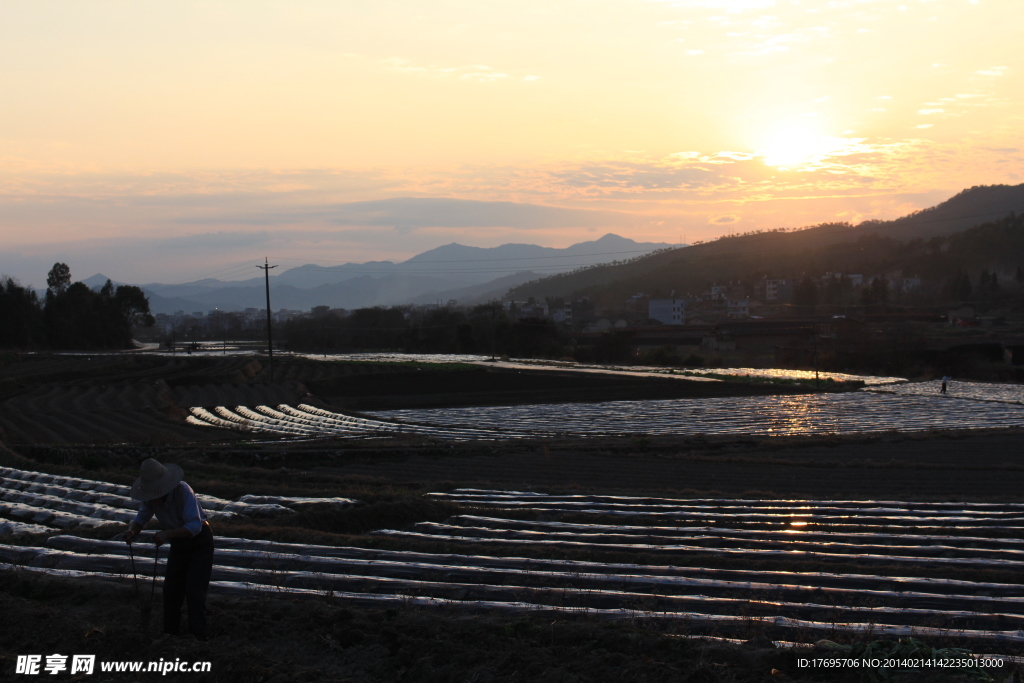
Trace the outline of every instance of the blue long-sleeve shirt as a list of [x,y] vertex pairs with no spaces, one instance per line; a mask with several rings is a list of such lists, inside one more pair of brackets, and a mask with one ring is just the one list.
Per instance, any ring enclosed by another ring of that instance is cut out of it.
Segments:
[[143,528],[155,514],[158,520],[170,529],[185,528],[194,536],[201,532],[203,522],[207,520],[207,516],[191,488],[186,482],[182,481],[171,491],[163,501],[157,500],[143,502],[133,522]]

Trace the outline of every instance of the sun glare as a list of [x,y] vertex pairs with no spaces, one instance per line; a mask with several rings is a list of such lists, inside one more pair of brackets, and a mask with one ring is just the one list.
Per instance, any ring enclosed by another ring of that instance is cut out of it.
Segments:
[[834,147],[834,141],[811,128],[800,126],[790,126],[778,130],[770,137],[761,153],[766,164],[771,166],[784,167],[797,167],[806,164],[827,153]]

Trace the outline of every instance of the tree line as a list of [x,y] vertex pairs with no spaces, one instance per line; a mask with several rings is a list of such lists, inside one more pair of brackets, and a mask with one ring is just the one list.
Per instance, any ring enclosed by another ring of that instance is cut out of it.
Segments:
[[295,351],[330,353],[360,351],[398,351],[412,353],[454,353],[504,356],[525,358],[558,357],[565,355],[572,340],[552,320],[536,319],[514,320],[500,304],[495,303],[466,308],[445,307],[425,311],[406,306],[362,308],[341,317],[323,307],[309,315],[293,319],[275,327],[275,338],[281,340],[281,345]]
[[32,290],[7,277],[0,279],[0,347],[26,349],[84,350],[130,348],[134,329],[139,325],[150,326],[154,324],[147,297],[139,287],[127,285],[115,285],[109,280],[97,292],[81,282],[72,282],[70,269],[65,263],[56,263],[47,275],[47,291],[42,299]]

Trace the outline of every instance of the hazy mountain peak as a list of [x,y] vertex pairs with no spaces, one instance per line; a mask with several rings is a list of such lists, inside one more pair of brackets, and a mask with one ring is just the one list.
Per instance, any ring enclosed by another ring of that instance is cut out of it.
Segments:
[[[98,273],[80,281],[91,289],[99,289],[103,287],[110,278],[108,276]],[[115,282],[112,284],[117,285],[122,283]]]
[[[493,296],[495,291],[547,274],[570,271],[580,267],[627,258],[669,246],[665,244],[639,243],[609,232],[597,240],[560,248],[518,243],[510,243],[488,248],[464,245],[454,242],[426,251],[400,263],[387,262],[351,263],[334,266],[304,265],[286,270],[271,279],[272,307],[277,308],[307,308],[318,305],[352,308],[363,306],[401,304],[416,300],[432,301],[438,295],[469,299],[480,296]],[[175,301],[155,301],[154,310],[164,311],[172,307],[190,310],[206,310],[213,307],[228,310],[260,305],[264,293],[262,276],[253,280],[225,282],[208,280],[172,286],[152,284],[146,290],[160,297],[174,297]]]

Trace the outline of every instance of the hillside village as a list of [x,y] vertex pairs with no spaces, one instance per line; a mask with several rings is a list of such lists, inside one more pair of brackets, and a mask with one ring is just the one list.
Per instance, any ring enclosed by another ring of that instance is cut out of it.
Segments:
[[[525,271],[507,281],[515,283],[487,299],[470,296],[347,308],[317,287],[322,303],[305,309],[281,306],[281,284],[271,287],[273,341],[279,350],[325,353],[372,351],[484,354],[520,358],[572,359],[586,362],[664,365],[813,368],[920,377],[953,375],[989,379],[1017,379],[1024,363],[1024,216],[1024,185],[970,188],[934,208],[887,223],[830,223],[797,230],[757,231],[678,248],[636,243],[612,235],[571,248],[592,262],[542,278]],[[266,341],[267,308],[248,306],[240,310],[222,309],[156,312],[152,326],[135,328],[134,339],[188,351],[200,342]],[[54,317],[60,305],[89,300],[106,307],[114,293],[139,289],[106,282],[97,290],[67,281],[40,301],[32,292],[9,281],[4,294],[24,315],[22,340],[43,339],[53,348],[70,348]],[[586,249],[636,247],[641,252],[627,259],[601,263]],[[498,249],[517,262],[533,247],[506,245]],[[99,336],[84,347],[102,348]],[[79,306],[84,321],[92,308]]]
[[[350,311],[319,306],[308,312],[283,309],[272,312],[278,343],[283,349],[327,351],[416,350],[430,352],[496,352],[517,357],[571,358],[590,361],[666,365],[736,365],[748,367],[794,367],[916,374],[950,374],[1010,378],[1024,370],[1024,285],[1018,277],[1003,277],[985,271],[971,284],[968,297],[929,293],[927,282],[898,270],[875,274],[829,272],[796,280],[785,278],[715,284],[697,293],[660,297],[638,292],[615,305],[602,304],[586,296],[503,301],[468,307],[455,302]],[[258,341],[265,334],[266,310],[253,308],[245,311],[158,315],[152,338],[174,348],[190,341],[251,338]],[[375,335],[358,334],[369,328],[378,328]]]

